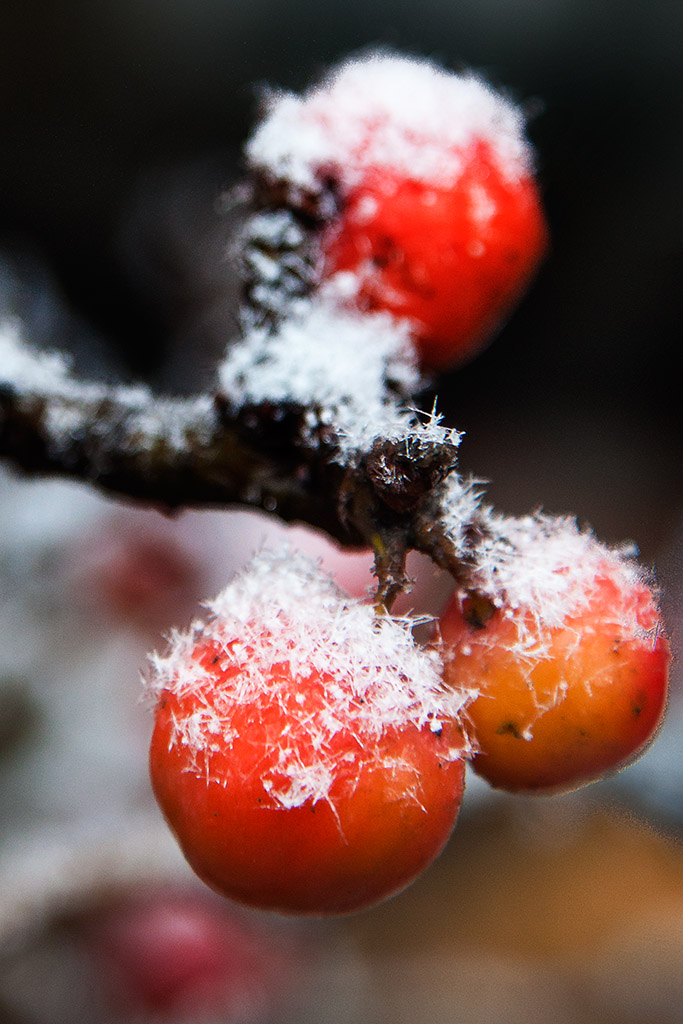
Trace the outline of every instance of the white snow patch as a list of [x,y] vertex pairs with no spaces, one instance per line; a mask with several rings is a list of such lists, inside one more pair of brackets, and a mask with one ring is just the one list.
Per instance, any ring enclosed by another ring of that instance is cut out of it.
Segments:
[[463,478],[457,472],[451,472],[441,485],[437,513],[440,524],[456,558],[463,559],[472,554],[473,544],[471,528],[477,516],[483,492],[480,488],[484,482],[472,477]]
[[57,387],[61,390],[68,379],[69,367],[67,360],[59,353],[34,351],[23,342],[18,323],[11,321],[0,322],[0,382],[11,386],[19,392],[36,392],[49,393]]
[[107,385],[72,377],[69,360],[62,353],[37,351],[22,340],[20,326],[16,323],[7,321],[0,324],[0,382],[14,389],[20,404],[42,396],[48,400],[43,411],[46,434],[53,449],[61,452],[87,432],[105,434],[111,430],[111,422],[105,417],[100,420],[96,414],[98,402],[106,402],[112,410],[118,405],[121,410],[123,431],[117,432],[117,442],[133,451],[153,451],[161,444],[179,453],[189,450],[190,443],[207,442],[215,426],[216,415],[211,396],[203,395],[183,403],[156,397],[143,385]]
[[363,314],[340,306],[338,293],[347,287],[346,275],[340,275],[315,296],[292,303],[290,314],[274,331],[253,327],[241,341],[230,347],[218,371],[221,390],[233,405],[293,403],[309,410],[307,425],[312,435],[319,424],[329,425],[336,435],[342,463],[351,462],[357,452],[366,451],[376,439],[404,440],[411,433],[428,442],[459,443],[460,433],[441,427],[438,415],[421,422],[416,411],[400,407],[398,396],[413,394],[422,385],[414,347],[410,340],[410,323],[385,313]]
[[633,546],[613,549],[599,542],[590,530],[581,530],[573,517],[555,517],[540,512],[520,518],[505,517],[486,507],[481,514],[486,533],[477,546],[473,576],[476,590],[488,597],[498,606],[504,605],[514,611],[529,611],[547,627],[560,626],[567,617],[575,615],[590,604],[593,594],[591,583],[597,575],[608,573],[625,593],[642,578],[643,571],[632,558],[635,552]]
[[[387,730],[411,725],[438,733],[443,722],[456,719],[475,693],[445,688],[441,678],[442,664],[436,652],[417,645],[412,634],[415,619],[376,615],[373,606],[347,597],[317,566],[299,552],[287,547],[275,552],[263,552],[209,604],[209,621],[195,622],[187,633],[174,633],[165,655],[153,654],[146,689],[155,698],[167,690],[182,698],[192,696],[193,711],[175,721],[172,742],[187,748],[197,772],[211,778],[211,751],[231,746],[234,738],[233,715],[238,708],[248,706],[258,719],[259,711],[279,701],[301,742],[291,742],[282,730],[276,765],[262,776],[263,789],[282,807],[301,806],[305,801],[326,799],[341,767],[328,747],[332,738],[343,729],[353,734],[360,759],[364,750],[374,750]],[[198,643],[205,650],[207,643],[224,652],[224,667],[231,670],[222,684],[194,658]],[[323,704],[302,699],[315,679],[325,679]],[[454,760],[465,755],[466,740],[461,744],[444,755]]]
[[300,189],[316,191],[318,172],[333,171],[348,189],[358,182],[366,168],[386,168],[408,178],[449,188],[460,178],[464,166],[463,153],[474,141],[482,140],[490,148],[503,174],[513,182],[530,169],[531,149],[524,136],[524,119],[522,111],[473,74],[454,74],[427,60],[377,52],[344,62],[302,96],[275,91],[267,97],[266,117],[245,149],[251,165]]

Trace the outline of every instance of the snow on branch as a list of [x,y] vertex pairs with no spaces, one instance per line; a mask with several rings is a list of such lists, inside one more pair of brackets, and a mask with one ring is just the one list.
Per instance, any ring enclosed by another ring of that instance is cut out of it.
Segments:
[[[145,387],[111,386],[79,380],[70,373],[67,361],[58,354],[33,351],[22,339],[17,324],[5,324],[0,330],[0,455],[25,472],[69,476],[89,481],[104,490],[171,509],[187,506],[240,504],[259,508],[324,529],[341,542],[373,546],[378,535],[400,535],[398,562],[408,548],[409,515],[436,484],[454,469],[459,434],[442,426],[435,415],[421,416],[400,403],[418,377],[400,330],[393,331],[389,317],[367,325],[360,317],[338,316],[309,302],[284,323],[279,336],[256,330],[232,347],[221,365],[215,393],[189,398],[158,397]],[[380,342],[364,368],[360,356],[375,329]]]
[[66,475],[89,480],[106,489],[173,507],[179,503],[178,485],[193,451],[198,454],[209,447],[218,433],[218,414],[208,395],[192,399],[160,399],[143,386],[112,386],[78,379],[70,373],[68,362],[60,353],[37,352],[23,341],[18,324],[0,324],[0,454],[27,472]]

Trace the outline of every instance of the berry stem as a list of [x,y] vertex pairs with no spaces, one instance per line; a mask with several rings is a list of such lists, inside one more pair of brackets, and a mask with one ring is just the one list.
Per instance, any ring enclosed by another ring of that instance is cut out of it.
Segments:
[[399,530],[385,533],[376,533],[371,537],[375,560],[374,572],[378,580],[378,585],[375,597],[375,607],[378,614],[390,613],[396,599],[410,588],[410,581],[406,573],[406,565],[407,547],[404,533]]

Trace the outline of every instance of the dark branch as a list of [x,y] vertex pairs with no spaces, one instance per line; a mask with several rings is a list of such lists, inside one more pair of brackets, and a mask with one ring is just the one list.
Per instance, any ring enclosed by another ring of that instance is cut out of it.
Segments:
[[[144,388],[112,388],[57,376],[46,390],[4,384],[0,389],[0,455],[20,470],[33,475],[58,475],[88,481],[102,490],[172,511],[183,507],[243,505],[275,513],[286,521],[301,521],[327,532],[343,545],[371,547],[384,553],[379,561],[388,600],[406,586],[401,564],[416,516],[437,483],[453,469],[456,446],[408,439],[405,443],[378,440],[359,462],[347,467],[338,463],[334,435],[327,424],[310,434],[311,409],[267,403],[234,409],[219,396],[160,399]],[[304,416],[307,420],[306,441],[302,441]]]

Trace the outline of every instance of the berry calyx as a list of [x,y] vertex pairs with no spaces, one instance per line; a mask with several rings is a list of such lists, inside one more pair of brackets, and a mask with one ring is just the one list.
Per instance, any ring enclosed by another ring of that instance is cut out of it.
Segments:
[[[654,596],[634,564],[563,523],[559,528],[539,537],[538,559],[549,558],[545,579],[538,588],[525,584],[526,599],[521,603],[499,591],[494,595],[456,594],[444,612],[440,624],[445,663],[444,679],[455,686],[478,686],[479,694],[467,711],[476,752],[472,768],[494,786],[515,791],[570,791],[625,766],[642,753],[657,730],[665,709],[670,651]],[[567,539],[566,558],[553,563],[563,543]],[[549,609],[544,617],[544,582]]]
[[246,151],[253,167],[292,208],[317,209],[320,222],[320,278],[327,283],[343,273],[346,294],[359,310],[382,311],[409,320],[423,368],[434,370],[447,369],[471,357],[490,337],[529,284],[547,245],[547,232],[520,110],[473,76],[451,74],[433,64],[380,53],[345,63],[303,98],[278,94]]
[[156,660],[154,687],[158,698],[150,757],[152,783],[158,801],[192,868],[207,884],[228,897],[253,906],[289,913],[314,914],[346,913],[372,904],[402,889],[439,854],[454,825],[463,792],[465,742],[458,717],[468,695],[448,693],[442,685],[437,657],[416,647],[406,623],[387,616],[376,619],[372,607],[346,598],[304,558],[290,553],[261,557],[215,601],[211,620],[176,640],[167,658]]

